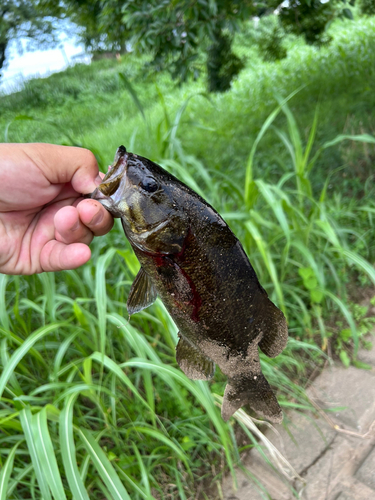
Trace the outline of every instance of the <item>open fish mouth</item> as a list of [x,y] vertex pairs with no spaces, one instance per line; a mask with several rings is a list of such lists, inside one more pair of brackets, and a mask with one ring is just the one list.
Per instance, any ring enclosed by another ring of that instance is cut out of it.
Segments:
[[107,173],[100,184],[89,197],[98,201],[115,217],[121,217],[121,214],[116,207],[118,201],[113,198],[119,186],[121,181],[126,175],[128,164],[128,155],[124,146],[120,146],[117,150],[113,164],[108,169]]

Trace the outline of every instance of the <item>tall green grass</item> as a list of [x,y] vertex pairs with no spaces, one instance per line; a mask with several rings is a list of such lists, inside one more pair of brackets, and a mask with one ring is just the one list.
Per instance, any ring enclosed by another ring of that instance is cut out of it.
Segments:
[[[190,381],[178,368],[175,359],[176,329],[161,302],[127,320],[126,296],[139,266],[119,226],[108,235],[94,243],[92,260],[80,270],[22,278],[2,276],[0,282],[1,361],[0,392],[0,426],[2,433],[3,467],[0,498],[23,498],[27,496],[48,498],[116,499],[190,498],[204,481],[220,480],[223,461],[232,472],[241,452],[233,431],[233,422],[223,423],[212,394],[223,395],[225,381],[219,373],[212,383]],[[250,153],[246,178],[249,184],[240,184],[222,173],[206,170],[201,162],[184,152],[176,130],[189,103],[183,103],[174,117],[168,115],[170,129],[159,137],[160,150],[170,156],[158,160],[212,202],[240,237],[263,285],[288,317],[291,339],[285,351],[276,360],[261,356],[263,370],[270,383],[277,388],[280,402],[286,408],[311,409],[303,390],[304,364],[315,364],[323,356],[316,343],[317,333],[321,338],[320,344],[325,348],[334,317],[345,322],[350,331],[346,339],[347,351],[354,361],[360,338],[347,296],[344,279],[351,279],[353,266],[360,275],[375,283],[375,272],[369,262],[353,248],[352,241],[360,240],[364,245],[363,228],[372,226],[373,198],[362,202],[327,196],[329,178],[318,197],[314,197],[308,174],[317,156],[310,158],[318,117],[314,121],[305,147],[294,117],[284,99],[270,116],[260,134],[270,127],[277,113],[285,113],[288,123],[288,131],[275,131],[292,156],[295,169],[281,175],[276,184],[258,178],[250,172],[256,149]],[[341,137],[320,146],[319,151],[342,140],[375,141],[371,136]],[[218,476],[212,478],[212,470],[217,470]],[[300,382],[292,382],[297,374]]]

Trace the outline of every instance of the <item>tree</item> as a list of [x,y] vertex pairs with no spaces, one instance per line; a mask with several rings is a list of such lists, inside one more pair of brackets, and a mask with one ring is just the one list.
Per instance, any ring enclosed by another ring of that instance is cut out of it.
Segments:
[[10,42],[19,40],[21,38],[26,38],[39,45],[49,45],[56,40],[55,35],[54,20],[50,18],[39,0],[1,0],[0,5],[0,71],[6,60],[7,51]]
[[[291,0],[287,3],[281,0],[180,0],[33,0],[28,2],[5,0],[5,5],[11,6],[17,16],[12,28],[8,26],[4,32],[19,35],[23,26],[30,28],[29,37],[39,38],[44,28],[44,35],[48,34],[49,26],[45,17],[40,17],[40,13],[58,17],[64,15],[79,26],[81,38],[87,48],[93,51],[103,50],[122,51],[129,42],[136,51],[152,54],[153,70],[167,70],[182,83],[191,76],[197,77],[202,67],[205,53],[209,87],[211,91],[224,91],[228,89],[231,81],[243,67],[242,61],[233,53],[232,42],[235,32],[239,30],[243,22],[257,16],[265,16],[278,11],[277,21],[284,31],[275,27],[272,32],[272,40],[265,43],[267,57],[271,59],[285,56],[286,52],[281,46],[274,48],[275,43],[280,43],[284,32],[302,35],[309,44],[320,44],[330,41],[326,34],[326,28],[337,15],[351,17],[351,11],[346,5],[346,0],[331,0],[324,2],[320,0]],[[375,0],[361,0],[370,2]]]
[[[202,65],[202,53],[206,53],[207,70],[210,91],[223,91],[229,88],[230,82],[243,66],[242,62],[233,54],[231,42],[234,34],[240,27],[242,23],[256,16],[265,16],[278,11],[278,22],[285,31],[274,29],[273,42],[282,40],[280,33],[292,33],[304,36],[307,43],[317,45],[330,41],[326,34],[326,28],[338,14],[350,17],[351,11],[337,0],[331,0],[324,3],[320,0],[290,0],[287,4],[282,0],[208,0],[99,0],[92,2],[85,0],[65,0],[71,20],[82,26],[84,40],[87,47],[106,47],[119,50],[129,41],[137,51],[152,53],[154,69],[159,70],[167,69],[176,78],[183,82],[190,76],[196,77]],[[281,57],[287,55],[284,49],[273,51],[273,55]],[[271,55],[271,46],[267,50]]]
[[[153,65],[156,70],[169,70],[174,78],[184,81],[190,76],[196,77],[200,70],[199,55],[204,51],[209,52],[208,70],[212,77],[210,87],[215,90],[215,81],[219,82],[221,76],[220,90],[226,90],[233,76],[241,69],[242,64],[231,50],[232,35],[238,28],[239,22],[255,13],[253,0],[121,0],[97,0],[93,2],[86,0],[66,0],[68,16],[83,28],[82,38],[88,48],[104,48],[119,50],[124,47],[126,42],[130,42],[135,49],[141,52],[151,52],[153,56]],[[96,26],[96,33],[92,31],[92,26]],[[89,9],[94,4],[96,9]],[[223,84],[225,79],[228,84]]]

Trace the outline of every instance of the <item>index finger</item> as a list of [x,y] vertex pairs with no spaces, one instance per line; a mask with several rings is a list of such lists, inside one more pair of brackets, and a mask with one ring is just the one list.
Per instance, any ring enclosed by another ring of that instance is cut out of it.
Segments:
[[29,156],[42,172],[50,183],[57,184],[71,183],[76,192],[84,194],[92,192],[101,182],[98,165],[95,157],[93,153],[87,149],[78,147],[53,145],[53,144],[36,143],[22,144],[23,151]]

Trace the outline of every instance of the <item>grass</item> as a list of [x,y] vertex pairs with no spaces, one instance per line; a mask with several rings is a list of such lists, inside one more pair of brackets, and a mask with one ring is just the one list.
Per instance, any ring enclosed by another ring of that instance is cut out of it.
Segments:
[[[365,308],[354,301],[350,289],[374,285],[374,194],[371,181],[355,181],[358,174],[365,176],[374,155],[373,123],[369,112],[374,96],[364,89],[373,83],[374,25],[371,19],[333,28],[335,39],[331,48],[317,50],[297,44],[287,60],[273,65],[261,62],[254,54],[230,92],[216,96],[206,96],[203,81],[178,89],[164,73],[155,78],[143,72],[142,63],[129,56],[122,62],[101,61],[89,67],[79,66],[45,80],[29,81],[24,91],[0,100],[0,125],[11,141],[39,140],[60,143],[76,143],[93,148],[104,170],[120,143],[161,163],[215,206],[241,240],[264,288],[288,316],[291,338],[285,351],[274,360],[261,356],[263,372],[276,389],[282,407],[312,411],[303,389],[309,373],[333,352],[346,364],[358,364],[356,353],[372,325]],[[160,301],[128,320],[125,302],[139,265],[118,223],[113,231],[92,243],[92,260],[80,270],[26,277],[0,276],[0,499],[127,499],[182,499],[203,498],[209,484],[215,489],[210,498],[220,497],[220,476],[239,462],[241,451],[258,445],[252,421],[241,412],[227,424],[221,420],[219,406],[226,380],[219,372],[212,383],[190,381],[179,369],[175,360],[176,328]],[[281,458],[265,441],[264,447],[279,464]],[[237,439],[239,428],[249,441],[243,447]]]

